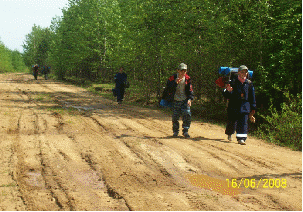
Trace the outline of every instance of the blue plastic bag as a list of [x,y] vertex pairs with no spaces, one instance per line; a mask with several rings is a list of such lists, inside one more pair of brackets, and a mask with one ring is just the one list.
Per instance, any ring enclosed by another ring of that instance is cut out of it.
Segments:
[[[226,67],[220,67],[219,70],[219,74],[226,75],[227,75],[231,72],[238,72],[238,68]],[[253,71],[249,70],[248,69],[249,77],[250,78],[254,77],[253,76]]]
[[168,100],[162,99],[160,102],[160,106],[165,107],[169,107],[170,109],[173,105],[173,103],[171,102],[166,101]]

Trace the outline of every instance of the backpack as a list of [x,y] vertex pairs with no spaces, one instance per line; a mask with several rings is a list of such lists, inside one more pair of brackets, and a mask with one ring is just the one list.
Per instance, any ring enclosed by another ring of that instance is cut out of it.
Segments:
[[[169,90],[167,86],[166,86],[163,91],[162,94],[161,101],[159,102],[160,106],[165,107],[169,107],[169,108],[173,106],[173,102],[174,98],[172,95],[172,94]],[[175,80],[177,76],[176,74],[172,75],[174,76],[174,80]]]
[[171,99],[169,97],[169,93],[167,87],[165,87],[162,93],[161,101],[159,103],[160,106],[163,107],[167,107],[171,108],[173,105],[173,101],[171,101]]

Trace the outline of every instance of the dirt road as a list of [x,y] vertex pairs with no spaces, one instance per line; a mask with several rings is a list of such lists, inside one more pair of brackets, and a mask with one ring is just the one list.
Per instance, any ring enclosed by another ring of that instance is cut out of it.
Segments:
[[189,139],[171,137],[171,117],[159,111],[121,105],[88,92],[84,89],[41,78],[34,82],[32,75],[22,74],[0,74],[0,81],[0,210],[178,210],[302,210],[302,153],[266,143],[260,140],[249,138],[247,146],[239,146],[236,141],[228,142],[222,127],[200,122],[193,122],[190,130],[191,138]]

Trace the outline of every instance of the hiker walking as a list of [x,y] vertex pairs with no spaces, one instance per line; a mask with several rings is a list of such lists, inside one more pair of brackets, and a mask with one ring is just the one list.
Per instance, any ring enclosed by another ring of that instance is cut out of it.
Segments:
[[166,86],[168,98],[173,99],[173,114],[172,118],[173,130],[173,136],[177,138],[179,131],[179,119],[182,114],[183,118],[183,122],[182,126],[183,130],[183,136],[188,139],[190,136],[188,132],[191,122],[191,110],[190,112],[191,102],[194,99],[193,92],[191,81],[191,78],[187,74],[187,64],[181,63],[177,70],[178,73],[171,76],[168,80]]
[[44,66],[43,69],[42,73],[44,74],[45,80],[49,79],[48,78],[48,75],[50,71],[50,68],[48,66]]
[[251,81],[247,79],[248,75],[248,69],[245,65],[241,65],[238,70],[238,77],[236,78],[227,85],[223,92],[223,96],[230,100],[229,101],[227,111],[228,117],[228,121],[225,132],[228,136],[228,140],[230,141],[232,140],[231,135],[237,132],[236,137],[239,144],[244,145],[247,138],[248,128],[248,118],[253,122],[256,120],[253,116],[255,113],[256,108],[255,91],[254,87]]
[[124,73],[124,68],[122,67],[120,67],[119,72],[116,74],[114,78],[116,86],[115,87],[116,94],[117,96],[117,100],[118,104],[121,104],[123,100],[125,91],[125,87],[127,80],[127,75],[128,74]]
[[39,67],[36,63],[36,65],[34,65],[33,69],[33,73],[35,80],[37,80],[38,72]]

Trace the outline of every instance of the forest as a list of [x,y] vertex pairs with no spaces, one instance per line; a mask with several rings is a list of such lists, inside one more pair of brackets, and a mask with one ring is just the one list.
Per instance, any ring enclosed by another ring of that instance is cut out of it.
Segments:
[[7,72],[23,72],[28,70],[28,69],[25,65],[24,59],[23,58],[23,54],[21,53],[17,50],[11,50],[6,47],[0,40],[0,73]]
[[222,97],[222,89],[216,86],[215,81],[219,76],[218,72],[219,66],[234,67],[245,65],[254,72],[252,80],[255,87],[258,107],[257,114],[257,121],[254,127],[254,134],[269,141],[289,146],[297,150],[302,150],[302,2],[298,0],[289,1],[285,0],[207,0],[203,1],[193,0],[69,0],[68,5],[62,10],[63,16],[53,18],[51,26],[44,28],[34,25],[24,41],[24,54],[8,50],[0,42],[0,70],[19,70],[21,66],[17,61],[22,58],[26,67],[30,68],[35,64],[51,66],[53,77],[60,80],[78,80],[102,83],[111,83],[119,67],[123,66],[133,89],[132,95],[142,99],[145,104],[158,100],[168,77],[175,72],[178,65],[182,62],[187,64],[193,83],[195,95],[196,113],[209,119],[222,118],[225,113],[225,103]]

